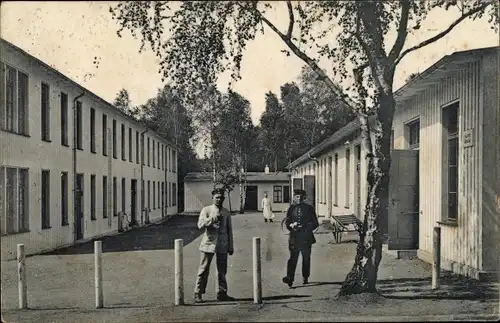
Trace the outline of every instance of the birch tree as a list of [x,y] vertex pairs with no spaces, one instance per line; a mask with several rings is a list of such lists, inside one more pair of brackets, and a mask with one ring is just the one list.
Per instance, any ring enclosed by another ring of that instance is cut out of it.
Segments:
[[[379,228],[380,219],[387,214],[390,159],[390,134],[396,102],[393,91],[394,76],[398,64],[409,54],[440,40],[466,19],[476,19],[488,14],[495,27],[498,23],[498,1],[488,0],[463,0],[340,1],[307,1],[293,2],[289,0],[284,2],[239,1],[181,2],[121,2],[110,9],[119,26],[118,35],[126,28],[141,41],[141,50],[147,46],[156,53],[160,62],[160,70],[187,99],[207,82],[215,84],[219,75],[227,70],[231,72],[232,80],[236,81],[241,78],[239,71],[247,43],[255,38],[258,32],[271,31],[281,39],[286,48],[284,55],[294,55],[307,64],[341,101],[353,109],[360,121],[364,148],[367,153],[368,172],[367,176],[368,190],[364,220],[353,266],[341,288],[339,295],[376,292],[377,273],[382,254],[382,239]],[[458,18],[443,30],[429,33],[429,38],[412,46],[407,45],[408,35],[420,28],[428,13],[438,8],[443,8]],[[288,17],[288,26],[280,29],[269,17],[268,11],[278,6],[285,6]],[[320,66],[320,58],[332,64],[332,70],[327,73]],[[354,85],[350,87],[338,85],[337,79],[351,79]],[[393,40],[389,35],[391,31],[397,34]],[[368,116],[375,121],[369,123]]]

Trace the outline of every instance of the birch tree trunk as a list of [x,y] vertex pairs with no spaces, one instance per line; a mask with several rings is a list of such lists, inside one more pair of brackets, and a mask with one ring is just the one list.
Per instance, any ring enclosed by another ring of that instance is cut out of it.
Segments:
[[362,138],[366,153],[366,158],[368,162],[367,186],[367,200],[364,215],[363,226],[359,233],[360,238],[357,247],[355,262],[340,290],[339,296],[351,294],[370,293],[375,293],[379,265],[382,255],[383,236],[380,228],[383,220],[387,215],[389,179],[389,171],[391,163],[390,156],[390,134],[395,106],[395,101],[392,95],[380,94],[379,98],[380,106],[376,113],[377,117],[374,125],[369,125],[366,116],[359,116],[361,122]]

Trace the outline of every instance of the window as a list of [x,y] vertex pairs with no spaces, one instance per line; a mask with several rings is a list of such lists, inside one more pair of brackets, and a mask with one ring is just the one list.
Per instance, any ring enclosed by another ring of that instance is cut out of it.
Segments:
[[283,201],[283,187],[281,186],[273,186],[273,202],[276,203],[282,203]]
[[157,182],[153,181],[153,211],[156,207],[156,183]]
[[145,184],[144,180],[142,180],[141,185],[141,208],[144,209],[145,207]]
[[147,141],[147,166],[150,166],[150,140],[148,136]]
[[42,170],[41,185],[41,225],[42,229],[46,229],[50,228],[50,170]]
[[172,161],[173,167],[172,171],[175,173],[177,170],[177,164],[176,155],[176,151],[172,150]]
[[50,141],[50,104],[50,92],[49,85],[43,82],[41,85],[41,135],[43,141]]
[[5,106],[5,110],[0,111],[1,115],[0,125],[6,130],[12,132],[27,135],[28,133],[28,79],[28,75],[9,66],[2,63],[1,65],[0,82],[0,106]]
[[136,163],[139,164],[140,162],[140,151],[139,147],[140,147],[139,137],[139,133],[140,132],[136,131]]
[[116,121],[117,120],[113,119],[112,126],[112,133],[113,139],[112,137],[113,143],[113,158],[117,159],[117,151],[116,140],[117,135],[116,130],[117,132],[116,125]]
[[103,218],[107,218],[108,216],[108,189],[107,176],[103,176],[102,190],[103,190],[102,194],[103,198],[103,208],[102,210]]
[[0,168],[0,184],[5,184],[0,186],[6,189],[0,193],[0,205],[5,206],[1,209],[0,234],[11,234],[29,231],[28,196],[29,192],[28,169],[7,167],[3,168]]
[[62,172],[61,175],[61,225],[64,226],[69,225],[68,218],[68,172]]
[[76,147],[81,150],[83,149],[83,145],[82,143],[83,139],[82,122],[83,122],[82,117],[82,103],[79,101],[77,101],[76,110]]
[[126,156],[125,141],[126,140],[125,125],[123,124],[121,124],[121,156],[122,160],[126,160]]
[[165,204],[165,183],[163,182],[161,182],[161,203],[162,213],[164,212]]
[[172,203],[173,201],[172,205],[174,206],[178,205],[176,204],[177,200],[176,195],[177,197],[176,187],[176,183],[172,183]]
[[458,120],[459,102],[445,108],[443,112],[444,125],[445,129],[446,147],[445,155],[446,165],[445,173],[448,193],[447,196],[447,219],[450,221],[457,221],[458,215],[458,177],[459,171],[458,166],[459,160],[458,156],[459,148],[459,140],[458,135],[459,131]]
[[171,169],[171,151],[169,146],[167,153],[168,153],[167,160],[167,164],[168,170],[170,173]]
[[133,129],[129,128],[129,161],[132,162],[133,162],[133,151],[132,146],[133,148],[133,141],[132,130]]
[[143,135],[141,135],[141,164],[144,165],[145,165],[145,145],[144,140],[145,142],[145,136]]
[[158,208],[160,208],[161,202],[160,203],[161,199],[160,183],[158,180],[157,185],[157,194]]
[[107,142],[108,144],[107,133],[107,115],[105,114],[103,114],[102,119],[102,152],[103,156],[108,156],[108,147]]
[[152,167],[155,167],[155,142],[156,141],[152,140]]
[[124,212],[125,214],[126,208],[126,179],[124,178],[122,178],[121,189],[121,193],[122,203],[121,208],[123,213]]
[[170,182],[168,182],[168,187],[167,198],[167,202],[169,207],[172,206],[172,201],[171,203],[172,197],[172,187]]
[[90,212],[91,220],[96,220],[96,175],[91,175],[90,178],[90,190],[91,188],[90,197],[90,204],[91,202],[90,208]]
[[390,145],[390,148],[391,150],[394,149],[394,129],[391,129]]
[[158,169],[162,168],[160,166],[160,144],[161,143],[157,142],[157,167]]
[[117,182],[117,178],[115,177],[113,177],[113,216],[117,216]]
[[345,172],[346,180],[346,186],[345,195],[346,193],[345,200],[345,208],[349,208],[350,204],[350,149],[346,149],[346,174]]
[[334,187],[335,192],[334,193],[334,205],[337,206],[338,206],[338,179],[339,181],[338,172],[338,156],[337,152],[334,156],[334,170],[335,174]]
[[61,126],[60,124],[61,130],[61,145],[68,146],[69,146],[68,139],[68,97],[66,93],[61,92],[60,97],[60,114],[61,120],[60,118]]
[[90,110],[90,149],[92,153],[96,153],[96,149],[95,134],[96,136],[95,129],[95,110],[96,109],[92,108]]
[[418,150],[419,148],[419,140],[420,124],[419,120],[416,120],[406,125],[408,137],[408,141],[410,149],[414,150]]
[[164,146],[162,143],[161,148],[161,169],[164,170]]
[[283,186],[283,203],[290,203],[290,186]]

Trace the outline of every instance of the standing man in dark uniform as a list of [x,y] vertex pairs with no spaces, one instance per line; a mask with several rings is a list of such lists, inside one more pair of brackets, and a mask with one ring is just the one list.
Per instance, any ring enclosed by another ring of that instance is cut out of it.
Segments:
[[292,288],[299,254],[302,254],[302,269],[303,283],[307,285],[310,274],[311,260],[311,252],[312,246],[316,241],[313,232],[319,225],[315,211],[311,205],[304,203],[305,191],[301,189],[294,189],[294,204],[289,207],[286,217],[284,220],[286,227],[290,232],[289,237],[289,245],[290,257],[287,263],[287,276],[283,277],[283,282]]

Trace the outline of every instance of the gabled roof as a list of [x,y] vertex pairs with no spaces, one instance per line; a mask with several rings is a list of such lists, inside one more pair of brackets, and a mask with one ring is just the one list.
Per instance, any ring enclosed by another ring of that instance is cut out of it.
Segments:
[[134,118],[128,115],[122,111],[117,108],[112,104],[100,97],[96,94],[78,83],[74,81],[67,76],[47,64],[24,50],[4,39],[0,37],[0,45],[10,47],[24,55],[33,60],[58,76],[72,85],[78,88],[87,95],[91,96],[95,99],[114,111],[121,116],[137,126],[148,130],[148,132],[154,134],[179,151],[180,150],[178,146],[161,136],[150,128],[146,126]]
[[[287,172],[279,172],[275,173],[271,172],[267,174],[263,172],[245,172],[246,181],[251,182],[289,182],[291,173]],[[185,175],[184,182],[201,182],[212,181],[213,177],[213,172],[191,172]]]
[[[493,47],[488,47],[456,52],[445,56],[414,78],[402,86],[393,94],[397,104],[410,99],[420,92],[426,90],[428,87],[440,82],[440,79],[462,68],[462,65],[479,59],[485,55],[500,51],[500,45]],[[316,155],[322,152],[328,148],[338,143],[343,139],[360,129],[360,120],[356,119],[345,126],[308,151],[288,165],[287,168],[291,169],[309,160]],[[370,117],[369,122],[373,121],[375,117]]]

